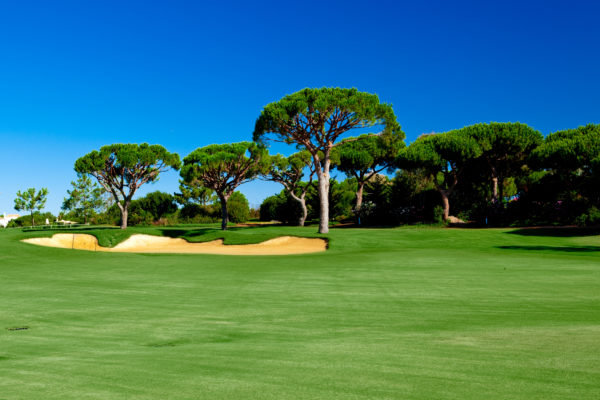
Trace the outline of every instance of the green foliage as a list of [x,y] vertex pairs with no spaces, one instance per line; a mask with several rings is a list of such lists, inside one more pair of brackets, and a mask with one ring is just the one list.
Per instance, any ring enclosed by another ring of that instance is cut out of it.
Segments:
[[68,212],[72,211],[75,218],[80,219],[87,223],[89,218],[95,214],[103,205],[103,200],[102,196],[104,192],[103,188],[97,186],[87,174],[78,174],[78,180],[71,182],[72,190],[67,191],[68,197],[64,199],[61,209]]
[[459,176],[467,161],[477,157],[481,154],[481,149],[473,139],[456,131],[451,131],[447,133],[423,135],[401,152],[397,160],[397,164],[400,168],[412,170],[417,169],[426,173],[437,188],[441,190],[452,191],[458,180]]
[[144,226],[152,225],[155,220],[153,216],[150,212],[145,210],[140,206],[139,202],[136,201],[131,204],[130,208],[130,212],[128,217],[129,219],[129,224],[133,226],[139,225]]
[[331,150],[335,144],[344,134],[355,129],[377,126],[382,128],[381,135],[390,138],[394,136],[404,136],[397,121],[391,105],[380,102],[377,95],[361,92],[356,89],[326,88],[312,89],[306,88],[265,106],[256,122],[253,137],[256,142],[263,143],[268,140],[274,140],[296,145],[300,148],[308,151],[312,156],[319,182],[318,188],[321,200],[319,233],[328,233],[329,209],[327,187],[330,177]]
[[526,175],[526,162],[531,152],[544,141],[541,133],[524,124],[518,123],[504,123],[492,122],[472,125],[456,130],[461,134],[471,137],[477,142],[482,152],[480,159],[470,164],[472,168],[488,170],[488,180],[492,185],[492,201],[503,206],[505,197],[511,194],[504,191],[506,179]]
[[384,210],[383,217],[379,219],[385,224],[418,223],[436,223],[435,207],[440,205],[440,196],[438,191],[432,181],[433,179],[428,172],[418,169],[409,170],[398,170],[392,181],[390,192],[389,203],[380,205],[379,208]]
[[[278,221],[284,224],[295,225],[301,215],[302,211],[297,201],[294,200],[286,190],[282,190],[279,194],[272,196],[266,198],[260,206],[259,211],[261,221]],[[313,191],[313,198],[314,196],[314,189]]]
[[15,210],[20,211],[29,211],[32,225],[35,225],[35,222],[33,214],[35,210],[41,210],[45,205],[47,198],[48,192],[48,188],[43,188],[38,191],[34,188],[29,188],[22,192],[18,191],[16,195],[17,196],[14,201],[14,206]]
[[208,188],[201,186],[197,184],[186,184],[184,180],[180,178],[179,183],[180,183],[179,187],[180,193],[175,193],[175,198],[178,203],[182,205],[186,205],[191,203],[203,205],[207,205],[215,200],[214,191]]
[[361,211],[363,199],[363,189],[365,184],[379,173],[386,169],[391,169],[400,152],[405,146],[403,140],[404,134],[400,132],[396,132],[395,134],[383,136],[370,134],[344,140],[335,147],[332,156],[333,161],[337,168],[347,175],[355,178],[357,182],[356,200],[355,213],[357,217],[357,222],[360,224],[372,217],[376,212],[375,208],[371,203],[368,210]]
[[427,174],[429,178],[441,195],[444,208],[444,219],[449,218],[449,199],[456,187],[459,177],[463,171],[467,162],[481,155],[481,148],[473,138],[459,131],[452,131],[445,133],[423,135],[401,152],[397,160],[397,166],[406,169],[417,169]]
[[[178,211],[174,196],[170,194],[158,191],[149,193],[143,197],[132,201],[128,209],[128,225],[134,226],[139,225],[150,225],[154,224],[168,216],[172,215]],[[115,203],[107,212],[107,219],[112,223],[122,224],[120,209]]]
[[179,219],[183,222],[190,223],[207,223],[218,222],[220,215],[220,211],[217,204],[209,205],[202,205],[194,203],[187,203],[179,210],[178,215]]
[[518,123],[504,123],[493,122],[489,123],[481,123],[465,127],[455,132],[472,137],[480,147],[482,152],[481,156],[487,161],[491,169],[495,171],[502,176],[508,177],[512,173],[519,171],[522,165],[532,151],[544,141],[543,135],[538,131],[524,124]]
[[433,212],[433,222],[437,224],[440,224],[444,222],[444,211],[442,206],[438,205],[434,207]]
[[[357,186],[356,179],[350,178],[340,182],[333,178],[329,182],[328,199],[330,207],[330,220],[341,221],[353,217],[353,208]],[[316,188],[312,187],[307,191],[306,201],[308,209],[308,220],[319,219],[319,197]]]
[[172,168],[176,170],[180,168],[180,159],[178,154],[168,152],[163,146],[143,144],[115,144],[103,146],[99,151],[95,150],[78,159],[75,164],[75,171],[81,174],[88,174],[96,178],[105,190],[111,193],[121,212],[121,228],[126,228],[128,208],[137,189],[144,184],[154,182],[159,179],[160,173]]
[[22,216],[18,218],[12,220],[8,223],[7,227],[24,227],[45,225],[46,219],[52,224],[56,220],[56,216],[49,212],[44,212],[34,211],[31,215],[27,216]]
[[547,136],[543,144],[533,151],[531,155],[532,162],[538,167],[547,168],[558,171],[580,171],[585,174],[591,174],[594,166],[600,158],[600,125],[589,124],[578,128],[555,132]]
[[143,144],[114,144],[101,147],[99,151],[95,150],[78,159],[75,164],[76,173],[89,174],[97,178],[107,191],[116,190],[120,191],[126,187],[133,191],[142,184],[157,181],[160,173],[171,168],[178,170],[180,166],[179,156],[175,153],[169,153],[163,146]]
[[[269,157],[269,167],[266,173],[263,174],[264,179],[277,182],[283,185],[289,196],[299,204],[291,205],[293,210],[293,214],[297,214],[297,224],[301,226],[304,225],[308,212],[306,205],[306,195],[311,188],[316,168],[308,151],[301,151],[286,157],[279,154]],[[301,181],[305,175],[305,170],[308,170],[308,182]]]
[[335,147],[332,155],[332,159],[337,168],[348,175],[354,177],[360,181],[365,181],[375,174],[379,173],[391,167],[401,151],[405,146],[403,139],[404,135],[401,131],[389,136],[369,134],[365,134],[355,138],[349,138],[342,141]]
[[[331,212],[330,219],[340,221],[353,217],[353,208],[357,186],[356,179],[347,179],[340,182],[331,179],[329,187],[329,198],[331,206]],[[318,207],[314,207],[314,209],[318,209]]]
[[142,210],[147,211],[154,221],[157,221],[161,218],[178,210],[177,207],[174,196],[170,194],[158,191],[154,191],[141,198],[136,201],[137,206]]
[[265,148],[252,142],[241,142],[230,144],[216,144],[197,149],[184,158],[184,165],[180,173],[186,186],[195,187],[204,187],[215,191],[223,207],[222,216],[222,229],[226,229],[228,216],[227,207],[228,200],[238,186],[255,178],[261,173],[265,173],[269,165],[269,158]]
[[282,221],[278,216],[278,212],[285,201],[285,191],[283,191],[280,194],[267,197],[268,198],[264,199],[259,208],[260,216],[260,221],[271,221],[275,220]]
[[[138,200],[133,200],[128,208],[128,226],[147,225],[151,225],[155,221],[151,213],[143,209],[140,205]],[[113,204],[106,213],[107,215],[107,220],[114,224],[121,225],[122,223],[122,218],[120,210],[117,204]]]
[[[547,169],[547,175],[545,179],[547,190],[536,200],[545,203],[560,201],[559,213],[562,223],[572,223],[577,215],[576,223],[587,224],[585,221],[588,209],[600,207],[600,157],[600,125],[589,124],[578,128],[556,132],[547,136],[543,144],[532,152],[530,162],[534,167]],[[548,203],[547,208],[553,205]]]
[[266,159],[268,168],[263,171],[263,176],[268,180],[280,183],[289,191],[293,192],[301,186],[302,179],[305,175],[304,170],[308,168],[310,173],[309,176],[309,182],[311,181],[315,171],[310,154],[306,151],[301,151],[286,157],[280,154],[270,156]]
[[400,168],[407,169],[419,169],[427,172],[435,184],[442,186],[448,186],[441,180],[439,175],[457,174],[467,161],[481,155],[481,150],[476,141],[468,136],[455,131],[451,131],[446,133],[423,135],[401,152],[397,160],[397,164]]
[[312,89],[306,88],[265,106],[260,116],[257,120],[253,136],[255,141],[265,140],[267,135],[273,135],[278,139],[290,144],[298,144],[303,146],[313,154],[318,150],[322,151],[329,146],[320,144],[325,137],[333,143],[344,133],[355,128],[362,128],[377,125],[383,125],[385,134],[397,133],[401,129],[397,122],[391,105],[380,102],[377,95],[358,91],[357,89],[325,88]]
[[191,185],[195,184],[215,191],[219,197],[230,196],[238,186],[255,178],[269,166],[265,148],[251,142],[240,142],[231,144],[216,144],[197,149],[184,158],[184,164],[181,171],[181,175],[186,185]]
[[[297,224],[298,219],[302,213],[299,203],[293,199],[287,191],[283,190],[278,195],[267,197],[260,206],[260,219],[263,221],[277,220],[285,224]],[[352,217],[353,213],[353,203],[356,190],[356,179],[348,179],[341,182],[331,179],[329,187],[329,192],[328,196],[331,209],[331,219],[340,221]],[[308,211],[308,220],[319,219],[319,199],[316,187],[312,186],[308,188],[306,195],[306,204]]]
[[575,221],[578,226],[584,227],[595,226],[600,225],[600,210],[596,207],[593,206],[586,212],[577,217]]
[[246,222],[248,219],[250,214],[250,210],[249,203],[246,197],[240,192],[237,191],[232,194],[227,203],[227,207],[228,215],[229,220],[233,222],[238,223]]

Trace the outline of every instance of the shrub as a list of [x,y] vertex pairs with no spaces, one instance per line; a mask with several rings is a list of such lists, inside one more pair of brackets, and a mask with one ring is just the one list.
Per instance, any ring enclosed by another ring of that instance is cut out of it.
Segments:
[[249,203],[246,197],[240,192],[237,191],[232,194],[227,203],[228,212],[229,220],[236,223],[245,222],[248,220],[250,213]]
[[[45,225],[47,218],[51,225],[56,219],[56,218],[52,213],[48,212],[43,213],[38,211],[33,213],[34,221],[36,226]],[[31,226],[31,215],[25,215],[10,221],[7,227],[27,227]]]
[[281,191],[278,195],[267,197],[261,205],[259,212],[261,221],[271,221],[275,220],[285,224],[297,224],[299,218],[301,214],[301,209],[298,203],[288,195],[285,191]]
[[587,212],[580,215],[575,219],[576,225],[583,227],[587,227],[596,225],[600,225],[600,210],[593,206]]
[[146,218],[148,214],[153,221],[157,221],[161,218],[178,210],[174,195],[158,191],[149,193],[136,201],[138,207],[147,213]]

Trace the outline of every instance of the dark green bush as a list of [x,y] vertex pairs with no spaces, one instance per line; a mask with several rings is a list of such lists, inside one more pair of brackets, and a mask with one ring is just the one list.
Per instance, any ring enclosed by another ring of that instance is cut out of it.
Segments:
[[575,221],[578,226],[585,227],[600,225],[600,210],[593,206],[587,212],[582,214],[577,217]]
[[240,192],[237,191],[232,194],[227,203],[228,215],[230,221],[236,223],[246,222],[248,219],[250,214],[250,210],[249,203],[246,197]]

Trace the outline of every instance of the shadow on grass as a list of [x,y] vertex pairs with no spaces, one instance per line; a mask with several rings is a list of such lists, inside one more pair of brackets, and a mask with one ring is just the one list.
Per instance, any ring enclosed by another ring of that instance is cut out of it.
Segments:
[[198,236],[204,235],[210,232],[216,232],[221,231],[214,228],[184,229],[170,229],[166,228],[164,229],[160,229],[162,236],[173,238],[187,237]]
[[581,228],[579,227],[534,227],[530,228],[522,228],[507,232],[509,234],[525,236],[534,236],[557,237],[566,237],[589,236],[593,236],[600,235],[600,227]]
[[253,232],[252,236],[259,241],[270,239],[272,235],[260,232],[268,226],[236,227],[231,225],[225,232],[219,228],[212,227],[189,229],[172,229],[168,228],[160,229],[159,230],[163,236],[174,238],[183,238],[191,242],[202,241],[220,239],[227,240],[228,233],[247,232],[251,231]]
[[498,248],[508,250],[515,250],[538,251],[548,251],[571,252],[600,252],[600,246],[533,246],[521,245],[523,246],[515,245],[497,246],[495,247]]

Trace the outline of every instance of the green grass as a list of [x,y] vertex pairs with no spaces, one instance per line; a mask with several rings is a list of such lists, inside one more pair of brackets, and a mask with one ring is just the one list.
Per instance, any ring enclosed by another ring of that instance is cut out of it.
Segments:
[[[393,229],[332,229],[327,253],[288,256],[153,255],[100,253],[39,247],[18,242],[20,238],[46,235],[52,232],[0,231],[0,399],[493,399],[600,399],[600,237],[589,231],[551,230],[465,230],[420,227]],[[315,228],[258,227],[231,230],[224,235],[226,243],[251,243],[282,235],[315,236]],[[223,235],[210,226],[132,229],[126,232],[182,236],[190,240],[210,240]],[[89,229],[105,245],[114,245],[127,237],[118,229]]]

